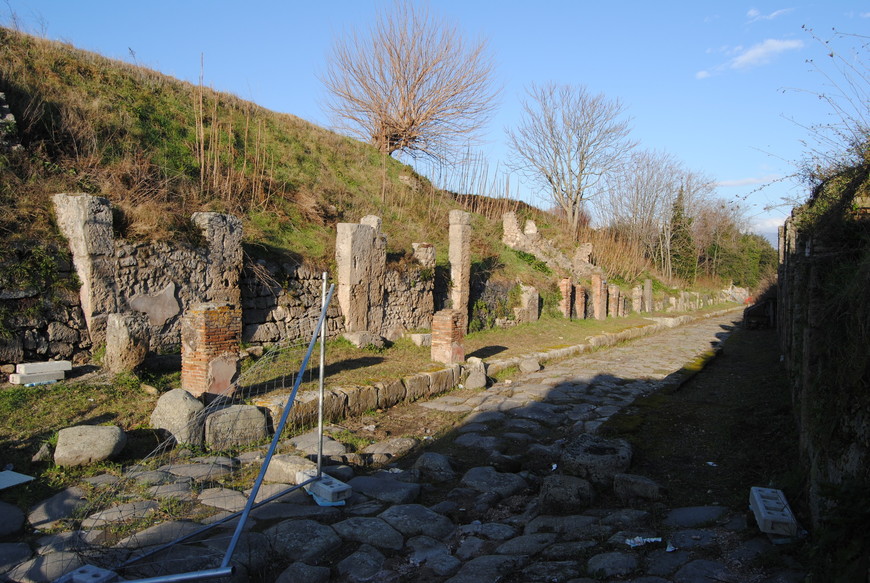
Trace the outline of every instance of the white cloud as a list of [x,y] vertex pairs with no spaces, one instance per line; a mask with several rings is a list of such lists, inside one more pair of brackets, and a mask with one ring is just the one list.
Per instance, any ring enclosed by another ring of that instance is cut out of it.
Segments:
[[701,71],[698,71],[695,75],[696,80],[697,79],[703,79],[707,78],[711,76],[711,72],[704,70]]
[[772,20],[789,13],[793,10],[793,8],[789,8],[777,10],[767,15],[763,14],[758,10],[753,8],[747,12],[747,17],[751,23],[761,20]]
[[803,41],[797,40],[788,40],[766,39],[766,40],[749,48],[737,56],[729,63],[728,67],[732,69],[744,69],[763,65],[768,63],[777,55],[783,52],[791,50],[795,50],[803,47]]
[[766,217],[764,218],[759,218],[752,222],[752,228],[754,232],[764,235],[769,234],[776,234],[779,227],[783,225],[785,217]]
[[759,177],[751,177],[733,180],[720,181],[716,183],[716,187],[739,187],[763,184],[772,182],[780,178],[780,176],[775,174],[772,174]]

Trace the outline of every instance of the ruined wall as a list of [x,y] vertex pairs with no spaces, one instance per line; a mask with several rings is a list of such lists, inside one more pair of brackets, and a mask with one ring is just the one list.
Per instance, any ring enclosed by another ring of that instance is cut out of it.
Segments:
[[[831,487],[829,495],[836,499],[849,489],[866,492],[870,484],[870,355],[866,341],[870,323],[870,307],[867,292],[870,280],[870,199],[846,198],[833,202],[811,201],[807,206],[795,210],[780,231],[779,244],[780,259],[777,301],[777,324],[784,362],[791,381],[793,402],[800,435],[800,447],[809,479],[808,501],[814,523],[823,522],[827,504],[824,492],[826,486]],[[819,209],[829,203],[830,209]]]
[[534,222],[529,219],[521,230],[516,214],[512,211],[502,215],[503,231],[502,242],[510,248],[532,254],[545,263],[555,272],[583,279],[590,277],[594,271],[599,271],[589,261],[592,251],[592,246],[589,242],[581,245],[575,250],[573,257],[569,258],[546,239],[540,235]]

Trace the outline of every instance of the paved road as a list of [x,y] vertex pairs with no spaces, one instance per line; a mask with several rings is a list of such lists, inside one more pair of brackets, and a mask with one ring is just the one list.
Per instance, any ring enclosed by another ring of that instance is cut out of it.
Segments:
[[[372,475],[343,465],[329,471],[354,487],[354,496],[344,507],[320,507],[298,491],[255,512],[250,530],[240,542],[238,581],[352,581],[458,583],[632,581],[638,583],[686,583],[718,581],[788,583],[802,580],[802,572],[781,567],[768,571],[752,566],[753,559],[771,550],[771,543],[746,522],[745,510],[714,506],[689,508],[665,507],[659,495],[664,485],[631,474],[630,466],[619,466],[622,445],[594,435],[603,422],[641,394],[657,390],[685,366],[727,335],[739,313],[735,311],[668,330],[656,335],[549,364],[537,372],[517,376],[477,392],[454,392],[420,405],[428,408],[469,412],[465,423],[450,437],[460,453],[452,460],[430,449],[419,455],[412,469],[383,471]],[[229,539],[230,529],[219,528],[204,542],[182,544],[124,576],[130,579],[155,574],[169,565],[174,572],[215,567],[216,550]],[[245,500],[228,486],[186,490],[201,505],[233,510]],[[156,544],[186,526],[175,521],[153,526],[127,539],[130,549]],[[65,545],[50,539],[41,541],[43,555],[8,571],[13,580],[40,581],[36,563]],[[379,444],[383,451],[406,445],[400,438]],[[172,489],[184,481],[167,479],[165,487]],[[225,463],[210,457],[198,463]]]

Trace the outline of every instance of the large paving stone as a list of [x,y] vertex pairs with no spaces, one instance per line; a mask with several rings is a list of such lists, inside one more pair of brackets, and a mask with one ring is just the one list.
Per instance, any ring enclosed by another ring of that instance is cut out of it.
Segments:
[[4,572],[17,565],[29,559],[34,553],[28,544],[23,542],[10,542],[8,543],[0,543],[0,573]]
[[631,463],[632,451],[631,445],[627,441],[620,439],[608,439],[586,433],[568,439],[562,452],[559,465],[565,473],[587,479],[594,484],[607,487],[611,486],[615,474],[624,473]]
[[624,576],[634,571],[637,567],[637,561],[636,557],[628,553],[614,552],[596,554],[587,561],[587,566],[588,572],[594,576],[615,577]]
[[419,471],[422,479],[433,482],[438,483],[450,481],[455,478],[455,473],[451,466],[449,459],[444,455],[434,452],[424,452],[414,463],[413,468]]
[[23,529],[24,523],[24,514],[21,509],[14,505],[4,502],[0,502],[0,537],[17,534]]
[[674,583],[706,583],[710,581],[715,581],[718,583],[736,583],[738,580],[725,564],[715,561],[699,559],[686,564],[682,567],[674,574],[673,579]]
[[670,511],[664,519],[663,523],[668,526],[690,528],[704,525],[717,521],[728,509],[722,506],[697,506],[695,507],[689,507],[677,508]]
[[205,421],[205,444],[212,450],[223,450],[239,446],[243,447],[265,441],[268,436],[266,415],[258,407],[251,405],[233,405],[209,414]]
[[77,569],[83,565],[81,558],[76,553],[68,552],[59,552],[37,557],[17,566],[7,574],[10,579],[19,583],[49,583],[60,577],[66,573]]
[[341,539],[332,528],[315,521],[306,519],[298,520],[285,520],[267,529],[264,533],[268,538],[273,548],[278,554],[286,559],[307,562],[318,562],[323,555],[341,546]]
[[317,466],[314,462],[302,456],[291,454],[276,455],[272,457],[264,477],[264,481],[291,484],[297,484],[297,472],[304,470],[315,470]]
[[538,534],[524,535],[516,537],[504,542],[495,549],[496,554],[522,555],[531,556],[540,552],[555,541],[557,536],[555,533],[536,533]]
[[591,484],[585,479],[568,475],[556,474],[547,476],[542,481],[539,497],[539,501],[541,512],[547,514],[576,514],[585,510],[592,504],[595,494]]
[[203,525],[189,521],[169,521],[154,525],[118,541],[115,546],[122,548],[138,549],[168,543],[202,529]]
[[86,505],[84,491],[76,487],[70,487],[33,506],[28,515],[28,520],[31,526],[36,529],[50,528],[56,522],[62,519],[71,517],[80,508]]
[[446,583],[495,583],[501,580],[507,575],[523,567],[527,563],[527,558],[522,556],[500,555],[485,555],[473,559],[465,563],[456,575],[448,579]]
[[393,505],[378,516],[407,537],[419,535],[425,535],[438,540],[443,539],[452,533],[455,527],[450,520],[419,504]]
[[157,502],[149,501],[135,501],[129,503],[119,504],[97,512],[91,515],[82,521],[82,528],[87,529],[97,528],[118,522],[129,520],[142,518],[154,512],[158,506]]
[[327,567],[309,565],[303,562],[297,561],[285,569],[276,579],[275,583],[327,583],[330,576],[330,569]]
[[350,583],[362,583],[373,582],[384,579],[381,570],[384,564],[386,557],[371,545],[363,544],[359,549],[341,561],[336,565],[336,569],[341,577],[341,580]]
[[502,497],[507,497],[517,493],[528,487],[527,482],[520,476],[516,474],[504,473],[497,472],[494,468],[487,466],[472,468],[466,472],[461,481],[463,485],[474,489],[480,492],[492,492],[497,494]]
[[404,545],[404,539],[401,533],[380,518],[364,517],[353,517],[331,525],[335,532],[343,539],[363,543],[368,543],[376,547],[393,550],[400,550]]
[[379,478],[367,476],[359,476],[350,480],[349,484],[355,491],[388,503],[399,504],[405,504],[413,502],[419,496],[420,490],[420,485],[411,483],[402,482],[388,478]]

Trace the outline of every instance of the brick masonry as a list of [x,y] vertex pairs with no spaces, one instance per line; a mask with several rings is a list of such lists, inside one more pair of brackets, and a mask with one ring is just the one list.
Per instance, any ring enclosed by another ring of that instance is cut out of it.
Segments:
[[205,393],[222,394],[231,394],[234,388],[233,384],[238,372],[238,356],[242,326],[241,309],[230,304],[216,303],[206,303],[193,306],[184,314],[182,321],[182,370],[181,381],[182,387],[196,397]]
[[434,361],[449,364],[459,363],[465,361],[464,344],[465,319],[460,311],[448,309],[439,311],[433,316],[432,329],[431,359]]

